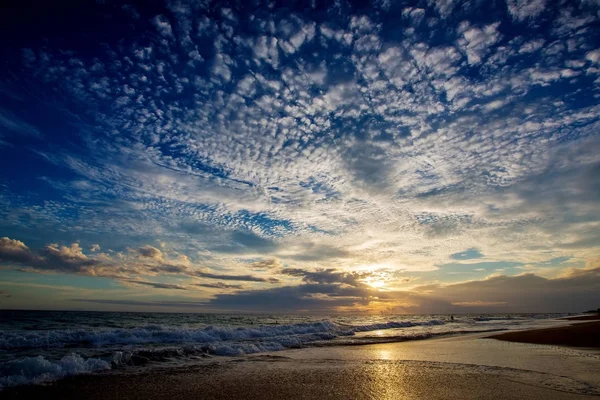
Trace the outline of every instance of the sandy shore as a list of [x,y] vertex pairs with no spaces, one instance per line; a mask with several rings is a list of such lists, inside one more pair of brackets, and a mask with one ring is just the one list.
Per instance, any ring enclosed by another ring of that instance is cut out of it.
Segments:
[[587,315],[585,315],[579,316],[562,318],[565,320],[577,321],[588,320],[600,320],[600,314],[591,314]]
[[[585,322],[572,325],[532,330],[508,332],[490,336],[490,338],[514,342],[554,345],[559,345],[579,347],[585,347],[600,348],[600,321],[594,321],[590,322]],[[594,319],[585,317],[575,317],[570,320],[589,320]]]
[[538,346],[487,339],[481,334],[427,340],[360,346],[332,347],[291,350],[247,357],[213,360],[189,367],[163,367],[136,373],[109,372],[68,378],[46,386],[30,386],[7,389],[2,394],[2,399],[150,399],[384,399],[600,399],[600,353],[552,346]]
[[267,360],[263,358],[230,363],[221,363],[188,369],[174,369],[136,375],[96,375],[67,379],[47,387],[26,387],[5,391],[3,399],[92,399],[96,400],[117,399],[287,399],[528,399],[594,399],[600,391],[559,381],[554,381],[547,376],[531,374],[516,370],[465,365],[412,361],[394,361],[376,360],[368,362],[350,361],[341,362],[337,361],[293,360],[282,358]]

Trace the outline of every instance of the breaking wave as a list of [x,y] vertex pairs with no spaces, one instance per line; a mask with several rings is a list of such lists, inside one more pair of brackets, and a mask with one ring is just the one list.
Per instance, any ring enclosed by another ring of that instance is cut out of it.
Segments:
[[[149,325],[127,329],[89,329],[30,331],[0,331],[0,351],[9,351],[33,349],[48,350],[61,348],[94,349],[96,354],[92,357],[85,358],[75,352],[67,355],[58,360],[51,360],[41,355],[21,358],[0,364],[0,388],[11,386],[49,382],[72,375],[84,374],[131,365],[137,365],[189,357],[234,356],[319,345],[337,338],[350,337],[359,332],[425,326],[444,325],[443,321],[435,320],[420,322],[391,322],[362,325],[349,325],[324,320],[315,322],[281,325],[264,325],[253,327],[239,327],[209,326],[195,329],[156,325]],[[406,334],[404,339],[394,335],[395,340],[412,340],[427,337],[422,335]]]
[[209,326],[198,329],[194,329],[156,325],[149,325],[127,329],[100,329],[96,330],[86,329],[38,331],[10,331],[0,332],[0,349],[56,348],[67,347],[101,347],[111,345],[162,344],[187,343],[206,343],[247,340],[275,337],[289,337],[292,343],[297,336],[309,335],[307,339],[321,340],[332,339],[339,336],[348,336],[360,332],[419,326],[444,325],[443,321],[435,320],[423,322],[392,322],[364,325],[345,325],[325,320],[316,322],[285,325],[265,325],[254,327],[235,327]]
[[111,364],[103,360],[93,358],[85,359],[78,354],[72,353],[55,362],[50,361],[42,356],[21,358],[16,360],[10,361],[0,365],[0,389],[4,387],[31,384],[38,384],[63,378],[67,376],[96,372],[102,370],[107,370],[111,368]]

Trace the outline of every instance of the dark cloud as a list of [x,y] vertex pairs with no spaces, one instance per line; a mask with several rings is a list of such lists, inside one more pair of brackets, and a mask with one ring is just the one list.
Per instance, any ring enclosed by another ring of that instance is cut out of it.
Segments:
[[[366,286],[352,286],[341,283],[317,283],[320,277],[311,276],[312,282],[294,286],[286,286],[260,290],[241,290],[234,293],[221,293],[206,302],[149,302],[110,300],[78,299],[72,300],[82,302],[155,307],[176,307],[180,308],[201,306],[216,310],[235,310],[246,311],[259,309],[265,312],[283,312],[306,311],[313,313],[337,312],[341,309],[360,309],[393,313],[431,314],[442,313],[521,312],[575,312],[596,308],[600,301],[600,268],[572,270],[567,276],[549,279],[531,274],[510,277],[502,276],[450,285],[430,285],[417,287],[411,291],[382,291]],[[242,289],[235,285],[217,284],[196,284],[202,287],[213,287],[221,289]],[[296,270],[290,270],[294,275],[305,276]],[[334,280],[328,277],[320,281]],[[324,275],[332,275],[330,270]]]
[[281,263],[276,259],[265,259],[267,260],[263,260],[250,263],[249,266],[250,268],[258,270],[268,270],[282,267]]
[[290,275],[303,277],[306,283],[296,286],[289,286],[253,291],[248,290],[235,293],[219,294],[209,303],[213,307],[235,309],[249,309],[258,308],[262,310],[285,311],[313,310],[318,311],[333,311],[340,307],[355,307],[366,306],[376,301],[386,312],[397,313],[475,313],[495,311],[500,312],[576,312],[594,308],[600,303],[600,268],[573,270],[569,275],[554,279],[549,279],[531,274],[510,277],[500,276],[487,279],[443,286],[438,284],[417,287],[411,291],[382,291],[363,285],[352,286],[353,278],[330,270],[308,272],[297,269],[287,269]]
[[141,255],[141,261],[137,259],[122,261],[118,262],[105,256],[101,258],[92,258],[85,255],[77,242],[68,247],[51,244],[40,251],[34,253],[22,242],[4,237],[0,239],[0,262],[8,263],[10,262],[19,264],[32,271],[43,270],[107,277],[132,283],[166,289],[184,289],[183,286],[140,281],[131,277],[137,275],[178,274],[209,279],[269,283],[273,284],[278,283],[279,279],[272,277],[261,277],[248,274],[234,275],[214,273],[204,270],[195,270],[188,265],[189,261],[186,256],[180,256],[177,263],[164,260],[162,251],[151,246],[145,246],[138,248],[134,253]]
[[357,287],[365,285],[361,280],[373,275],[367,272],[360,273],[358,272],[341,272],[334,269],[319,269],[315,271],[309,271],[297,268],[286,268],[281,271],[281,274],[290,276],[301,277],[305,283],[333,284],[335,283],[340,284],[344,284]]
[[496,310],[503,312],[575,312],[596,307],[600,302],[600,268],[573,270],[566,276],[553,279],[549,279],[532,274],[525,274],[517,276],[498,276],[482,280],[474,281],[451,285],[428,285],[415,288],[414,290],[421,293],[431,293],[454,304],[497,304]]
[[162,273],[169,274],[181,274],[189,272],[189,268],[184,265],[180,265],[165,263],[161,263],[157,265],[146,265],[149,271],[160,274]]
[[355,296],[367,294],[362,292],[346,292],[337,285],[305,284],[297,286],[288,286],[256,291],[243,291],[232,294],[218,294],[210,302],[210,306],[234,310],[246,310],[283,311],[293,311],[308,310],[312,312],[319,312],[332,311],[339,307],[346,307],[361,304],[365,305],[369,302],[368,298]]
[[183,286],[175,284],[163,283],[145,281],[133,280],[121,280],[124,282],[130,283],[138,285],[148,286],[159,289],[168,289],[183,290],[187,290],[187,288]]
[[6,237],[2,237],[0,240],[0,262],[15,262],[20,264],[33,263],[38,262],[38,257],[34,255],[31,251],[23,242]]
[[148,245],[147,245],[137,249],[138,253],[141,255],[145,257],[156,259],[162,259],[162,252],[158,249],[152,246]]
[[133,306],[140,307],[166,307],[185,308],[206,307],[206,302],[196,302],[174,301],[149,301],[127,300],[99,299],[87,299],[73,298],[68,301],[87,303],[101,304],[112,305]]
[[280,281],[275,278],[267,278],[259,277],[252,275],[238,275],[216,274],[207,272],[199,271],[195,271],[190,274],[199,277],[211,279],[226,280],[240,281],[255,282],[260,282],[277,283]]
[[67,272],[82,272],[91,267],[99,266],[103,263],[96,259],[90,258],[83,254],[81,247],[76,242],[69,247],[54,245],[55,244],[48,245],[41,253],[45,261],[39,264],[39,267]]
[[226,284],[222,282],[217,282],[215,283],[205,283],[195,284],[195,286],[210,288],[221,289],[243,289],[244,285]]
[[91,268],[102,264],[99,260],[86,257],[78,243],[74,243],[69,247],[51,244],[36,253],[32,252],[23,242],[4,237],[0,239],[0,262],[11,262],[20,264],[26,267],[43,270],[52,270],[64,272],[82,272]]

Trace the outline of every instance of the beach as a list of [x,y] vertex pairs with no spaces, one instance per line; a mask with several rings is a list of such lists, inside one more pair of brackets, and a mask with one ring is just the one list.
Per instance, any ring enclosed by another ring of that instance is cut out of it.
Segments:
[[[560,345],[578,347],[587,347],[600,348],[600,321],[591,321],[560,327],[520,331],[508,332],[490,336],[488,337],[502,340],[516,342],[537,344]],[[584,319],[580,321],[587,321],[595,319],[591,317]]]
[[342,346],[288,350],[237,358],[233,357],[185,367],[167,367],[124,373],[112,371],[90,375],[70,377],[45,386],[29,386],[10,388],[3,393],[4,399],[141,399],[312,399],[316,398],[339,399],[589,399],[600,397],[600,352],[596,350],[522,343],[491,339],[488,334],[468,334],[426,340],[358,346]]

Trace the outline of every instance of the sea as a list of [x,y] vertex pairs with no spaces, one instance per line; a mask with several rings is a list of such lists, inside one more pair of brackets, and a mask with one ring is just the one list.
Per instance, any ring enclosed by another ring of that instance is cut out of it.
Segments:
[[46,383],[73,375],[94,373],[107,370],[124,371],[163,366],[176,366],[229,357],[247,357],[254,354],[292,349],[325,346],[345,346],[427,339],[437,336],[536,328],[566,314],[421,315],[333,315],[329,316],[289,315],[256,315],[120,312],[48,311],[30,311],[0,310],[0,389],[17,385]]

